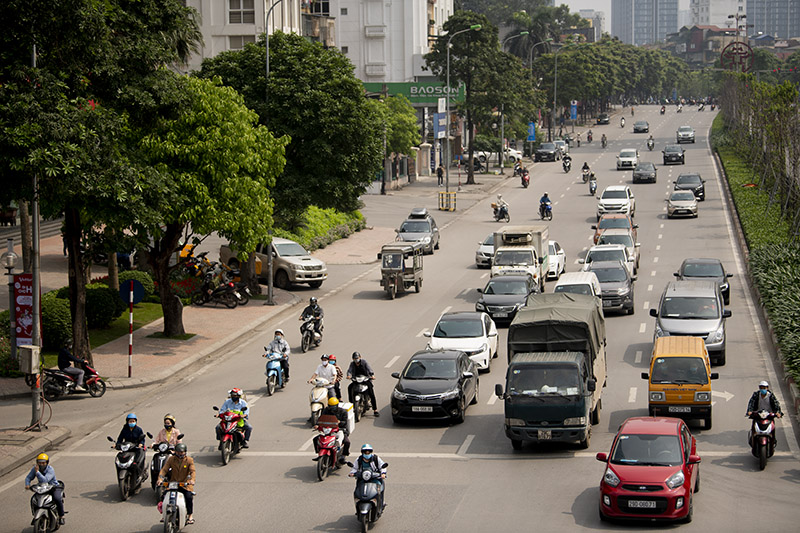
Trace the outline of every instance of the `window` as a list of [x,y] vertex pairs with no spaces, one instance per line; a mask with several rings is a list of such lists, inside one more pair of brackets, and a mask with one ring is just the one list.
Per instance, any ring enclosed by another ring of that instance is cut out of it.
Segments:
[[239,50],[243,49],[245,44],[250,43],[255,43],[255,36],[251,35],[246,35],[242,36],[229,36],[229,50]]
[[320,15],[329,16],[330,14],[330,0],[313,0],[311,3],[311,13]]
[[228,0],[229,4],[229,24],[251,24],[255,23],[255,19],[254,0]]
[[341,8],[340,14],[343,16],[349,15],[348,14],[348,8],[344,7],[345,8]]
[[342,46],[341,49],[341,51],[343,54],[347,54],[349,50],[349,47],[347,46]]

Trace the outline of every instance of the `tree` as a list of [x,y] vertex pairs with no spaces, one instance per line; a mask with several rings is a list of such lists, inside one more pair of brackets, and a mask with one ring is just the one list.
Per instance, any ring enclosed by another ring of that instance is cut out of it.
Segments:
[[387,129],[387,152],[393,153],[410,154],[411,148],[420,144],[420,134],[415,111],[408,100],[402,94],[388,97],[383,105]]
[[525,31],[529,32],[527,36],[509,41],[509,51],[527,63],[533,53],[542,53],[547,50],[546,45],[540,45],[532,50],[535,45],[547,39],[553,39],[553,42],[560,42],[560,36],[569,33],[570,29],[587,27],[589,22],[578,14],[571,14],[567,5],[552,6],[545,5],[541,2],[528,0],[525,7],[511,15],[507,20],[512,35]]

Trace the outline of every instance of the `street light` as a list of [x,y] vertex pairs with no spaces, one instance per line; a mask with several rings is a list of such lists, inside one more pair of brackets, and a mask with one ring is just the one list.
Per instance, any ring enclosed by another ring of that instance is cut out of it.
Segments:
[[[504,129],[504,103],[501,108],[501,130],[500,134],[501,146],[499,153],[499,157],[500,171],[501,175],[504,174],[504,157],[505,147],[504,140],[505,142]],[[529,35],[530,31],[522,31],[515,35],[507,36],[503,41],[500,49],[504,52],[505,44],[512,39]],[[487,161],[487,169],[488,167],[488,159]]]
[[505,47],[505,44],[509,41],[515,38],[516,38],[529,35],[529,31],[521,31],[519,34],[508,36],[504,39],[501,46],[501,50],[504,51]]
[[7,251],[0,256],[0,265],[7,270],[9,298],[10,339],[10,345],[11,359],[16,361],[16,338],[15,309],[14,302],[15,298],[14,291],[14,275],[13,271],[17,261],[18,257],[13,250],[13,239],[9,237],[7,245]]
[[548,38],[546,39],[541,41],[534,44],[531,48],[529,55],[529,63],[531,70],[531,75],[533,79],[533,68],[532,57],[534,49],[540,44],[549,43],[553,41],[553,38]]
[[448,38],[446,50],[446,148],[445,173],[446,177],[445,182],[445,192],[449,194],[449,170],[451,162],[450,145],[449,139],[450,137],[450,77],[449,73],[450,59],[450,48],[452,39],[457,35],[472,30],[478,31],[483,27],[479,24],[475,24],[465,29],[460,30],[454,33]]

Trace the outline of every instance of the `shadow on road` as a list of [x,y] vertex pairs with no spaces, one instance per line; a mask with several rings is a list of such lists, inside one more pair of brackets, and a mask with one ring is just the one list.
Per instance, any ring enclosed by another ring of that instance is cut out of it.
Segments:
[[356,520],[355,511],[351,514],[343,516],[334,522],[330,522],[326,524],[321,524],[313,528],[313,531],[343,532],[360,531],[360,526]]

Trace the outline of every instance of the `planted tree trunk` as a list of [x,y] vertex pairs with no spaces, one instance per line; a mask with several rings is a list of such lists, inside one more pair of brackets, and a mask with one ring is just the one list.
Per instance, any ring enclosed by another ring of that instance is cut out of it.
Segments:
[[[258,281],[255,269],[255,265],[256,257],[254,252],[250,252],[247,262],[243,265],[242,264],[240,273],[242,281],[246,284],[253,294],[261,294],[261,287]],[[266,269],[267,265],[262,263],[262,269]]]
[[120,290],[119,289],[119,274],[117,262],[117,253],[110,253],[108,260],[108,286],[116,291]]
[[80,213],[76,208],[65,209],[65,225],[64,234],[68,251],[68,262],[69,296],[72,321],[73,353],[76,357],[86,359],[93,365],[93,361],[89,341],[86,311],[86,280],[87,264],[81,251],[81,245],[82,227],[80,221]]
[[183,306],[178,296],[172,290],[170,283],[170,276],[171,268],[169,264],[172,256],[178,248],[179,243],[184,225],[178,224],[167,224],[162,235],[147,252],[147,261],[153,270],[155,281],[157,282],[164,320],[163,336],[168,337],[184,335],[185,331],[182,319]]
[[32,227],[29,209],[29,205],[27,201],[19,201],[21,243],[23,263],[23,272],[28,273],[32,273],[32,266],[33,262],[32,257]]

